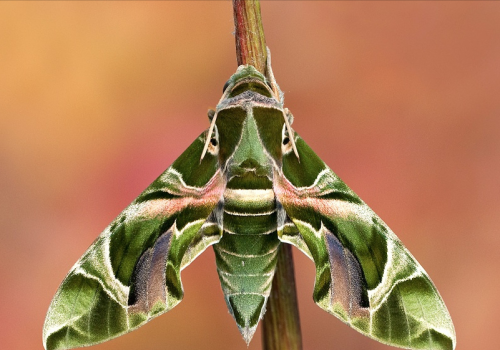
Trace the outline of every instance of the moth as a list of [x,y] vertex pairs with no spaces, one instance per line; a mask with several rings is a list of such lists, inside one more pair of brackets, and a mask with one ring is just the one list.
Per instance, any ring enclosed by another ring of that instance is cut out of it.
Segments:
[[264,313],[276,267],[277,250],[280,244],[291,244],[308,256],[317,266],[313,297],[316,304],[360,332],[385,344],[412,349],[455,349],[455,330],[445,304],[425,271],[390,229],[309,147],[291,127],[293,116],[284,105],[284,97],[272,73],[269,52],[266,74],[261,74],[251,65],[240,66],[227,82],[215,111],[209,111],[210,127],[198,137],[166,171],[162,174],[106,228],[69,272],[59,288],[48,310],[43,331],[45,350],[66,349],[97,344],[133,330],[176,306],[184,298],[180,272],[209,246],[213,246],[218,274],[227,306],[245,341],[249,343]]

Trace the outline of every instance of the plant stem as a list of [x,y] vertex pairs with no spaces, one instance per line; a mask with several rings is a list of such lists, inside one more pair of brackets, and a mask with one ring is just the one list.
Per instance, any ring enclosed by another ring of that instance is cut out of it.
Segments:
[[260,4],[258,0],[233,0],[233,10],[235,26],[236,51],[237,61],[238,65],[250,64],[263,74],[265,74],[266,62],[267,56],[265,39],[260,10]]
[[273,280],[271,294],[267,306],[267,310],[263,322],[263,330],[262,341],[264,350],[302,350],[302,341],[296,291],[293,262],[292,250],[290,244],[283,244],[279,247],[278,256],[277,269]]
[[[277,265],[270,296],[268,300],[266,313],[263,320],[262,344],[264,350],[302,350],[302,341],[297,299],[291,246],[287,244],[281,244],[278,249]],[[233,10],[235,26],[236,52],[238,65],[247,64],[253,65],[259,71],[265,75],[267,55],[265,39],[260,10],[260,4],[258,0],[233,0]]]

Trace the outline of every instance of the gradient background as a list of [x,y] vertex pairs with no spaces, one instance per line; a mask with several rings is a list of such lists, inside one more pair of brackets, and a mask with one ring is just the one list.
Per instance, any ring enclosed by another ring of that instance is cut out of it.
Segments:
[[[315,151],[386,221],[429,273],[447,304],[456,328],[459,349],[498,349],[499,296],[500,136],[500,2],[269,2],[261,3],[267,42],[273,53],[273,69],[295,119],[294,127]],[[64,2],[46,3],[28,2],[0,3],[0,271],[0,349],[42,349],[42,326],[51,298],[69,269],[108,223],[158,175],[209,125],[205,110],[218,102],[223,85],[236,68],[231,2]],[[247,349],[223,301],[211,248],[183,272],[185,300],[169,313],[134,332],[92,349]],[[311,262],[295,249],[297,281],[305,349],[390,349],[361,335],[315,306],[311,298],[315,272]],[[248,349],[260,349],[260,328]]]

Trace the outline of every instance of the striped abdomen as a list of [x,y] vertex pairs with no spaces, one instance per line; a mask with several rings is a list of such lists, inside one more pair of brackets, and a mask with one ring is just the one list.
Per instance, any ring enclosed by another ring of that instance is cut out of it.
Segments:
[[228,307],[232,312],[243,335],[248,342],[253,334],[265,308],[276,266],[277,249],[280,242],[277,236],[277,216],[273,189],[233,189],[227,188],[224,194],[223,235],[220,241],[214,246],[217,268],[222,287]]

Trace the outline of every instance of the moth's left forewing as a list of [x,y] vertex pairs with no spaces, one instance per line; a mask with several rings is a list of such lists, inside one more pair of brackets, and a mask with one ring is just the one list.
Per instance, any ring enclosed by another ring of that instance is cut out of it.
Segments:
[[220,205],[225,184],[216,156],[209,154],[200,162],[200,158],[205,138],[203,133],[183,154],[108,226],[70,271],[57,292],[48,311],[44,327],[44,344],[47,349],[65,349],[96,344],[131,331],[155,317],[171,309],[181,301],[183,293],[179,272],[208,246],[217,242],[222,234],[219,216],[222,212]]
[[306,144],[300,137],[296,136],[296,143],[301,161],[291,152],[283,156],[282,174],[274,174],[274,188],[277,200],[284,209],[278,232],[282,241],[293,244],[312,258],[316,266],[316,279],[313,298],[319,306],[366,335],[387,344],[411,349],[453,349],[455,345],[455,332],[448,312],[437,290],[424,270],[388,227],[359,197],[342,182]]

